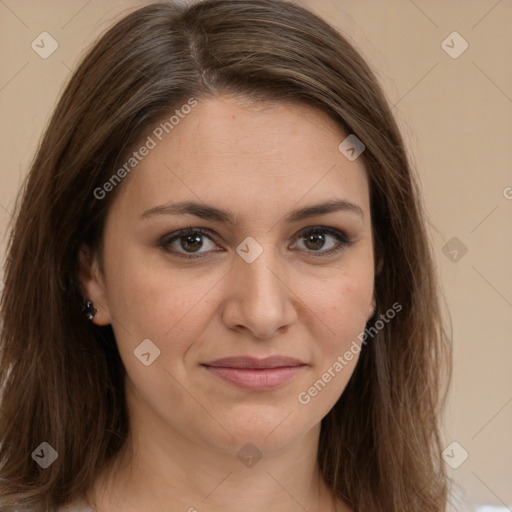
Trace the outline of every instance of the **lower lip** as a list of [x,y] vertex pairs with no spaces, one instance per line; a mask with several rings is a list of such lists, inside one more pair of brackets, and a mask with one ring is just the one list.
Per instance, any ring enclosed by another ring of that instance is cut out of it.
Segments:
[[221,378],[239,387],[252,390],[266,390],[275,388],[288,382],[302,370],[305,366],[284,367],[261,369],[227,368],[229,367],[214,367],[203,365],[207,370]]

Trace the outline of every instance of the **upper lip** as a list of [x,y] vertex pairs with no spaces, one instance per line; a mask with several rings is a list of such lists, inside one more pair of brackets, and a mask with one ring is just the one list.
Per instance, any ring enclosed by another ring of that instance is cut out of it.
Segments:
[[213,367],[237,368],[256,369],[263,369],[285,367],[294,367],[306,365],[306,364],[294,358],[283,356],[273,356],[261,359],[244,356],[237,356],[235,357],[228,357],[215,360],[207,363],[203,363],[203,365]]

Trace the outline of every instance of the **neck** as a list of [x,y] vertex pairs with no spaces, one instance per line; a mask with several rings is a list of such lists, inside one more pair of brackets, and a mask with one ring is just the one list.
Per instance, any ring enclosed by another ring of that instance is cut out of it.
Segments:
[[166,510],[170,512],[199,512],[217,510],[232,512],[242,510],[249,512],[273,511],[286,512],[326,512],[335,510],[332,495],[321,474],[316,459],[316,451],[318,444],[318,430],[311,431],[296,445],[283,452],[265,456],[258,460],[243,456],[237,457],[193,444],[189,440],[168,435],[163,440],[157,431],[149,432],[143,429],[135,432],[129,438],[126,451],[115,463],[109,472],[99,477],[90,500],[97,512],[148,512],[156,510]]
[[[130,413],[130,434],[123,451],[111,467],[98,477],[94,488],[88,496],[90,504],[99,512],[152,512],[159,509],[174,512],[238,511],[251,512],[271,511],[288,512],[335,512],[334,501],[330,490],[323,479],[317,463],[320,424],[316,425],[297,441],[285,443],[269,442],[270,437],[277,435],[277,431],[263,439],[249,443],[237,438],[234,449],[227,440],[213,445],[210,439],[206,440],[189,432],[181,433],[170,427],[168,422],[143,405],[131,408],[128,402]],[[258,442],[261,450],[255,447]]]

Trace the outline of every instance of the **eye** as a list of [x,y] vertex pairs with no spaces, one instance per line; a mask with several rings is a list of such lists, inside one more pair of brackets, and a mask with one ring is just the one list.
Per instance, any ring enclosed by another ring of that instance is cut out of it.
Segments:
[[[212,251],[198,251],[204,246],[203,239],[205,237],[214,245],[212,238],[210,236],[208,231],[202,228],[194,228],[190,227],[168,235],[163,238],[159,243],[159,245],[169,252],[185,258],[194,258],[201,257],[201,254]],[[180,252],[180,250],[184,250],[185,252]]]
[[[308,252],[319,253],[313,255],[321,257],[333,255],[348,246],[352,243],[342,232],[336,229],[322,226],[315,226],[317,227],[307,229],[300,234],[299,242],[304,241],[305,250]],[[328,249],[324,250],[327,244]],[[332,241],[329,243],[329,238]]]
[[[157,244],[168,252],[180,257],[191,259],[192,258],[199,258],[211,252],[215,252],[220,250],[213,240],[210,231],[202,228],[194,228],[191,226],[187,228],[167,235]],[[310,253],[314,256],[322,257],[332,255],[340,251],[353,243],[340,231],[333,228],[321,226],[317,226],[312,228],[308,228],[299,234],[299,238],[297,243],[302,242],[303,247],[299,247],[299,249]],[[204,243],[205,238],[209,243]]]

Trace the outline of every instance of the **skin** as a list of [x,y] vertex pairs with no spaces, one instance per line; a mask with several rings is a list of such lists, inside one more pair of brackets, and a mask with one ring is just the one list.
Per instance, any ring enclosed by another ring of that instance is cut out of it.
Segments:
[[[324,113],[305,105],[258,104],[228,96],[199,99],[198,105],[147,155],[125,181],[108,214],[104,235],[104,272],[100,273],[97,258],[83,248],[80,277],[85,296],[93,301],[98,311],[93,323],[112,326],[127,374],[126,390],[131,432],[127,454],[114,473],[100,476],[90,497],[99,512],[202,511],[350,511],[344,503],[335,501],[321,477],[316,461],[321,421],[341,395],[357,362],[358,354],[306,405],[298,402],[298,394],[308,390],[358,338],[373,310],[374,263],[368,181],[362,158],[350,162],[337,148],[347,134]],[[201,364],[222,357],[242,355],[262,358],[271,355],[293,356],[306,364],[294,378],[276,389],[263,391],[243,390],[206,371]],[[203,202],[233,212],[238,222],[233,225],[188,215],[155,215],[140,219],[143,212],[158,205],[185,200]],[[343,199],[360,207],[362,215],[347,210],[318,215],[290,224],[283,219],[291,210],[333,199]],[[325,242],[310,242],[304,229],[324,225],[341,231],[353,242],[332,255],[318,255],[339,244],[333,236],[324,232]],[[202,235],[202,246],[181,244],[179,238],[165,249],[157,244],[163,236],[188,227],[208,229],[211,237]],[[147,367],[133,353],[144,339],[151,339],[161,354]],[[235,250],[250,235],[264,251],[250,264]],[[263,457],[250,468],[236,456],[247,442],[255,445]],[[203,253],[198,259],[182,259],[171,250],[182,254]]]

